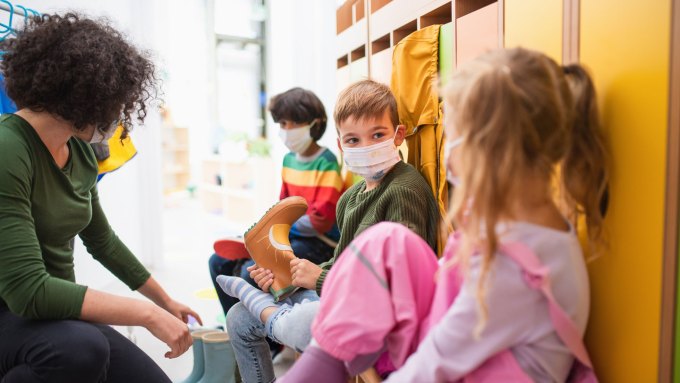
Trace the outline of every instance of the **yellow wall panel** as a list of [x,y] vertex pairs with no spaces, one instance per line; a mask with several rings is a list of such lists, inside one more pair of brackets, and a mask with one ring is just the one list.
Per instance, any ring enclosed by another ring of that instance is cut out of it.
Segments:
[[504,17],[505,27],[504,38],[506,47],[510,48],[518,46],[541,51],[560,63],[562,62],[562,34],[563,22],[562,11],[563,5],[562,0],[505,0]]
[[606,221],[610,244],[609,251],[589,265],[592,293],[591,318],[586,339],[597,371],[604,382],[652,382],[657,380],[664,215],[669,66],[670,22],[670,0],[647,1],[627,0],[581,1],[580,28],[580,61],[591,70],[598,91],[602,120],[610,138],[613,166],[610,194],[610,209]]

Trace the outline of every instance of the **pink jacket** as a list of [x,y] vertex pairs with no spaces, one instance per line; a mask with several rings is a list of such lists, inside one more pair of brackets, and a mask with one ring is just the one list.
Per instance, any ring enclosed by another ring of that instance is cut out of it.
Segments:
[[[463,280],[457,267],[441,268],[434,284],[438,266],[434,254],[424,241],[401,225],[390,223],[382,223],[368,229],[351,244],[330,272],[324,285],[320,309],[312,328],[313,336],[324,350],[340,360],[350,361],[360,356],[375,353],[386,345],[388,350],[377,367],[394,364],[400,370],[389,377],[388,382],[412,381],[422,379],[423,363],[457,363],[468,356],[463,347],[460,359],[433,349],[423,350],[417,348],[434,326],[439,326],[445,315],[456,315],[450,312],[461,289]],[[529,287],[540,291],[536,298],[544,297],[548,304],[550,319],[559,338],[576,358],[569,381],[596,381],[589,358],[581,339],[581,332],[553,298],[547,270],[529,247],[517,242],[503,242],[498,254],[502,254],[518,264]],[[452,369],[428,369],[427,380],[446,382],[453,381],[475,382],[510,381],[532,381],[519,365],[510,350],[496,348],[498,352],[493,351],[468,369],[461,367],[454,368],[458,373],[451,375],[445,372]],[[450,236],[445,253],[445,262],[454,255],[458,246],[458,237]],[[405,362],[417,350],[420,358]]]

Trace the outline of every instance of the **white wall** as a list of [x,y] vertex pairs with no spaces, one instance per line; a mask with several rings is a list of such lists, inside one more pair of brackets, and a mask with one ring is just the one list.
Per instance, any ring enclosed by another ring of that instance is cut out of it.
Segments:
[[[268,98],[296,86],[311,90],[319,97],[325,106],[328,119],[326,132],[320,142],[335,152],[338,152],[336,141],[337,136],[332,116],[337,93],[336,89],[335,30],[335,13],[337,6],[336,2],[312,0],[269,0],[270,10],[267,32],[267,94]],[[268,138],[272,144],[272,155],[275,159],[283,157],[287,150],[278,137],[278,125],[274,124],[269,115],[267,121]],[[280,166],[280,161],[274,161]]]

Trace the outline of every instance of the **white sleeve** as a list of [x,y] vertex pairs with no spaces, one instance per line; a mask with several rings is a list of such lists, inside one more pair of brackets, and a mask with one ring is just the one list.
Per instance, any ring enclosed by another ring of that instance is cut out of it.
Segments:
[[513,261],[503,256],[496,256],[487,278],[485,297],[488,309],[488,316],[485,326],[478,339],[473,335],[479,318],[477,295],[477,289],[480,260],[472,260],[470,277],[461,290],[459,295],[440,322],[433,326],[419,346],[416,352],[409,357],[402,368],[390,375],[386,382],[447,382],[456,381],[471,372],[489,358],[499,352],[529,339],[534,326],[545,321],[547,308],[542,302],[543,298],[540,292],[532,289],[525,283],[518,265]]

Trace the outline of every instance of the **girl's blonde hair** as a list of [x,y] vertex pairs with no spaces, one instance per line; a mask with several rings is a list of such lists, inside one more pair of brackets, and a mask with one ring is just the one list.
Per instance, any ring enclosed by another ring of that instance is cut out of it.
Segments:
[[462,66],[455,74],[444,90],[448,124],[452,124],[463,139],[463,145],[457,149],[461,164],[458,172],[462,182],[454,191],[449,217],[464,234],[461,249],[454,259],[467,271],[471,255],[476,251],[482,256],[477,296],[480,303],[481,319],[477,329],[478,335],[487,319],[487,309],[484,300],[484,283],[499,243],[495,228],[501,219],[512,218],[512,203],[520,198],[518,190],[522,176],[529,172],[551,179],[556,168],[561,167],[561,199],[559,205],[566,208],[565,214],[574,221],[576,214],[585,214],[590,241],[597,242],[601,234],[602,216],[600,205],[607,181],[605,146],[597,117],[596,98],[592,82],[581,66],[573,65],[563,68],[542,53],[520,48],[492,51]]

